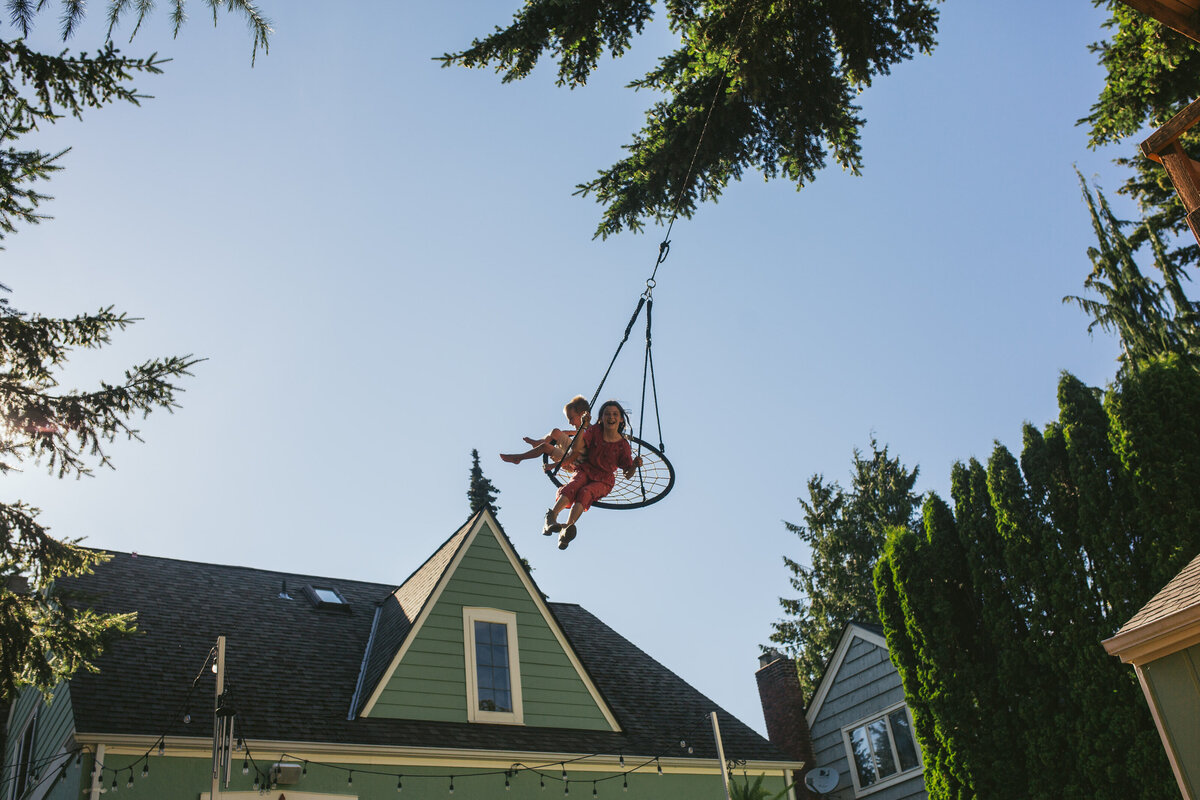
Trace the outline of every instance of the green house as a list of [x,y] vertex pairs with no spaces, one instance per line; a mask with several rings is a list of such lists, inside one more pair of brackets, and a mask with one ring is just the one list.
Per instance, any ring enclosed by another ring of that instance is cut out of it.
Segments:
[[469,520],[399,586],[117,553],[87,576],[66,583],[100,611],[137,611],[138,633],[115,644],[98,662],[99,672],[79,674],[47,700],[30,691],[17,698],[8,710],[0,800],[200,799],[233,799],[316,800],[393,796],[474,798],[617,797],[692,800],[725,797],[711,713],[716,712],[725,758],[752,779],[761,774],[772,794],[784,788],[785,774],[803,767],[578,605],[547,602],[494,517],[485,510]]
[[1112,637],[1103,642],[1107,651],[1134,667],[1183,797],[1187,800],[1200,800],[1200,556],[1197,556]]

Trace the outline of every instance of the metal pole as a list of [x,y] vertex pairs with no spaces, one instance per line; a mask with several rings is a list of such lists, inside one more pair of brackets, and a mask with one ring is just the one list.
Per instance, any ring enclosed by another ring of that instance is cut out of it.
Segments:
[[727,762],[725,756],[716,711],[710,713],[710,714],[722,775],[726,800],[732,800],[730,786],[730,781]]
[[225,635],[220,635],[217,640],[216,647],[216,658],[214,666],[217,676],[214,703],[212,770],[211,793],[210,800],[218,800],[220,787],[221,768],[225,749],[225,735],[226,717],[221,714],[222,695],[224,690],[224,675],[226,642]]

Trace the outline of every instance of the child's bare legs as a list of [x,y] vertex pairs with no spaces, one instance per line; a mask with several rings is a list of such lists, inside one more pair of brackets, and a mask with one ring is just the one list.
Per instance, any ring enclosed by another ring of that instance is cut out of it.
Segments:
[[549,441],[544,441],[523,454],[500,454],[501,459],[507,463],[518,464],[524,460],[545,454],[550,454],[553,450],[553,446]]

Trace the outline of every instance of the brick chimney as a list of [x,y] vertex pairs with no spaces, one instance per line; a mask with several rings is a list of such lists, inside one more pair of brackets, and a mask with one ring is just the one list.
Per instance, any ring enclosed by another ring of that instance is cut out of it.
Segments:
[[806,800],[819,800],[820,796],[808,791],[802,776],[815,766],[810,732],[805,714],[804,700],[794,661],[771,649],[760,656],[760,668],[755,674],[768,734],[768,739],[790,758],[805,763],[805,769],[792,774],[797,797]]

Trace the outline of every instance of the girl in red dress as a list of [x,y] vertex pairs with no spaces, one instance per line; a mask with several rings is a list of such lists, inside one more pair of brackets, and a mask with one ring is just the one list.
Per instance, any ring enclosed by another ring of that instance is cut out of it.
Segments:
[[[625,439],[626,413],[617,401],[609,400],[602,405],[597,416],[599,423],[588,428],[578,439],[583,443],[585,458],[577,467],[574,478],[558,490],[556,505],[547,511],[543,535],[550,535],[561,530],[557,546],[564,551],[577,534],[576,523],[582,513],[612,490],[615,484],[615,472],[619,467],[627,479],[632,478],[637,468],[641,466],[641,457],[633,458],[629,442]],[[566,527],[556,521],[559,513],[570,505],[571,509]],[[566,458],[567,463],[573,461],[577,456],[574,447]]]

